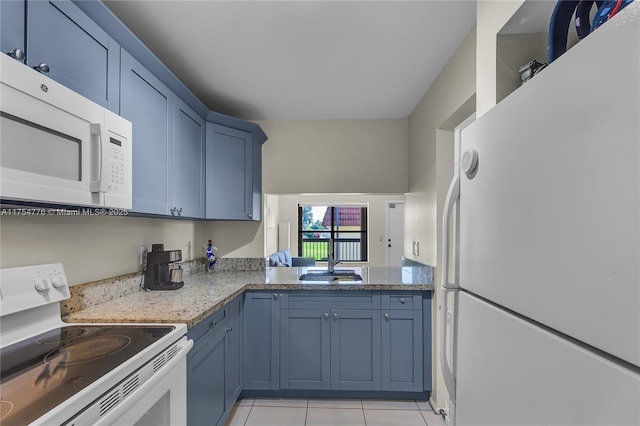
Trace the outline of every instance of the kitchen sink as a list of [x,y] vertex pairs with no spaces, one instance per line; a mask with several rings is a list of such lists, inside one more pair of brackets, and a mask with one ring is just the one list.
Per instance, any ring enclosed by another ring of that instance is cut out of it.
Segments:
[[362,281],[362,277],[353,270],[337,270],[333,272],[329,272],[328,270],[311,270],[304,274],[300,275],[299,280],[304,281],[322,281],[326,282],[343,280],[346,281]]

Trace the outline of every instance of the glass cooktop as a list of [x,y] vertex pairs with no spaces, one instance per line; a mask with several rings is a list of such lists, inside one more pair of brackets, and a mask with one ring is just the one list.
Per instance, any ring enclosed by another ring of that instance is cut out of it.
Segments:
[[58,328],[0,349],[0,422],[3,426],[27,424],[37,419],[64,401],[82,390],[123,363],[174,330],[174,326],[110,326],[79,325]]

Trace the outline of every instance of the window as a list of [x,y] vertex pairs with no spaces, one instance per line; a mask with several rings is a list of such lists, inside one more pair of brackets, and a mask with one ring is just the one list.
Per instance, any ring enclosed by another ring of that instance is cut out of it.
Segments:
[[362,205],[298,205],[298,256],[307,257],[312,257],[319,261],[327,261],[330,241],[333,241],[333,252],[335,261],[353,261],[360,262],[367,261],[368,246],[367,231],[367,207]]

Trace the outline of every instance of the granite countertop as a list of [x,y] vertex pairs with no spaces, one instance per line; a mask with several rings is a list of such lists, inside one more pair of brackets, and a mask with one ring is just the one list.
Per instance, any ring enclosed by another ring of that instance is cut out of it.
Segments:
[[207,272],[190,274],[184,277],[185,287],[172,291],[140,291],[69,314],[62,319],[69,323],[88,322],[132,323],[185,323],[191,328],[237,296],[248,290],[434,290],[433,277],[426,268],[416,267],[398,267],[392,268],[376,267],[336,268],[354,270],[362,276],[362,281],[332,283],[319,281],[315,282],[299,281],[298,277],[309,270],[322,268],[291,268],[275,267],[262,271]]

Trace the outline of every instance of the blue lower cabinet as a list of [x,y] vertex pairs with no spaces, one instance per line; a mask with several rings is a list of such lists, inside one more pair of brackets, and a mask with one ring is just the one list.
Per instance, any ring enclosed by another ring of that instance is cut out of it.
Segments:
[[423,391],[431,391],[432,387],[432,321],[432,300],[433,292],[429,291],[422,292],[422,324],[423,364]]
[[242,339],[243,323],[242,319],[243,309],[243,297],[239,296],[228,303],[229,321],[229,325],[226,329],[227,339],[227,347],[226,345],[227,355],[225,361],[226,366],[225,379],[225,404],[227,415],[238,398],[242,390]]
[[190,352],[187,361],[187,419],[189,425],[213,425],[224,424],[225,418],[225,362],[227,353],[226,346],[226,334],[223,325],[212,330],[198,341]]
[[281,389],[330,390],[381,390],[381,344],[379,311],[368,309],[361,310],[318,308],[305,309],[281,309]]
[[330,337],[331,327],[329,309],[312,308],[308,309],[281,309],[281,352],[280,389],[326,390],[331,388],[330,375],[331,365],[330,361],[331,353]]
[[330,313],[331,319],[331,390],[381,390],[381,350],[380,317],[378,310],[368,310],[332,309]]
[[241,367],[242,347],[242,296],[239,296],[211,315],[195,327],[189,330],[189,337],[196,341],[187,359],[187,420],[190,425],[223,425],[240,394],[242,389],[242,371]]
[[382,330],[382,390],[389,391],[398,391],[419,392],[423,391],[423,343],[422,310],[381,310]]
[[280,390],[280,297],[280,293],[260,292],[246,292],[244,302],[243,349],[242,371],[243,375],[243,390]]

